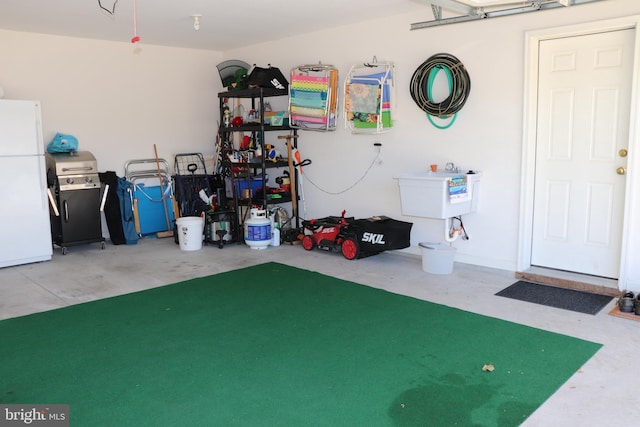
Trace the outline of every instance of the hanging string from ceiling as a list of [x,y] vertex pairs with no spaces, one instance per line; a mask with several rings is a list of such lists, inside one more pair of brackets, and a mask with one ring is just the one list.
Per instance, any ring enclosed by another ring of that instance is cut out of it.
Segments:
[[99,7],[111,15],[114,15],[115,13],[115,9],[118,2],[118,0],[115,0],[111,9],[109,9],[103,6],[101,0],[98,0],[98,3]]
[[[440,53],[430,57],[418,67],[411,78],[410,87],[410,93],[415,103],[426,113],[430,122],[438,129],[446,129],[454,123],[458,113],[466,102],[470,92],[470,77],[464,65],[452,54]],[[444,72],[448,82],[449,94],[442,102],[433,101],[433,86],[436,76],[440,70]],[[434,122],[432,117],[451,120],[447,125],[440,125]]]
[[134,36],[131,40],[131,43],[135,44],[135,43],[139,42],[141,38],[137,35],[137,7],[136,0],[133,0],[133,18],[134,32]]
[[[138,43],[141,39],[141,37],[137,35],[137,4],[136,0],[133,0],[133,26],[134,34],[131,40],[132,44]],[[115,11],[118,0],[114,0],[111,10],[103,5],[101,0],[98,0],[98,4],[101,9],[105,11],[111,15],[115,15]]]

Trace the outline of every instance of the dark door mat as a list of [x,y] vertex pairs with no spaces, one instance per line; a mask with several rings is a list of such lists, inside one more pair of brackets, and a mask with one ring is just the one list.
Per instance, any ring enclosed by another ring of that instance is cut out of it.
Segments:
[[524,281],[518,281],[510,286],[495,294],[495,295],[519,300],[553,307],[588,314],[595,315],[612,300],[613,297],[581,291],[545,285]]

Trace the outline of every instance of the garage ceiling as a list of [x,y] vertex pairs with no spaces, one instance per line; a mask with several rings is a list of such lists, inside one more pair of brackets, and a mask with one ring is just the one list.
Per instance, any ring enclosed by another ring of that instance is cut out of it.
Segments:
[[[505,15],[502,10],[507,9],[519,13],[554,7],[566,7],[600,0],[321,0],[248,0],[241,2],[213,0],[0,0],[0,29],[94,39],[128,42],[137,34],[141,43],[221,51],[268,41],[272,41],[304,33],[385,17],[391,14],[410,14],[418,19],[429,20],[412,24],[407,22],[408,30]],[[198,15],[199,29],[194,30],[194,15]],[[134,21],[134,8],[138,13]]]
[[[125,42],[129,42],[133,36],[133,19],[134,1],[137,7],[137,31],[142,43],[222,51],[265,41],[276,40],[298,34],[380,18],[393,14],[410,13],[415,17],[428,19],[431,15],[430,7],[424,3],[408,0],[252,0],[238,1],[204,0],[99,0],[105,9],[114,10],[113,14],[101,9],[98,0],[0,0],[0,28],[11,30]],[[201,15],[199,31],[194,31],[192,17],[195,13]]]

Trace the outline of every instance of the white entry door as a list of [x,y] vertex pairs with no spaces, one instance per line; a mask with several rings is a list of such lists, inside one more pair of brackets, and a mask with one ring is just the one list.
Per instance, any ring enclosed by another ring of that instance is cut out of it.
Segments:
[[626,151],[628,143],[634,38],[634,30],[629,29],[581,36],[539,41],[539,68],[534,208],[531,265],[563,270],[617,279],[619,272],[626,172]]

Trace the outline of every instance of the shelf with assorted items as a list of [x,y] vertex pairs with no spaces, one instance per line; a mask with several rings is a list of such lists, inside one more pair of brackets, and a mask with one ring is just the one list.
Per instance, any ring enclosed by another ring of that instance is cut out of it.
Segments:
[[[299,228],[299,220],[297,210],[298,199],[296,195],[297,173],[293,165],[292,150],[297,148],[297,130],[290,127],[284,115],[270,111],[269,98],[288,96],[288,89],[256,88],[252,89],[232,90],[218,93],[220,105],[220,124],[218,136],[217,158],[219,172],[227,181],[227,195],[232,198],[235,211],[238,217],[238,233],[242,233],[243,225],[247,220],[250,209],[256,207],[268,212],[270,206],[291,202],[293,214],[287,226]],[[270,177],[267,170],[286,169],[282,177],[278,177],[279,186],[269,186]],[[287,157],[279,155],[276,149],[276,140],[286,139]],[[237,109],[233,114],[229,102],[234,102],[241,106],[243,101],[250,105]],[[249,114],[243,114],[243,110]]]

